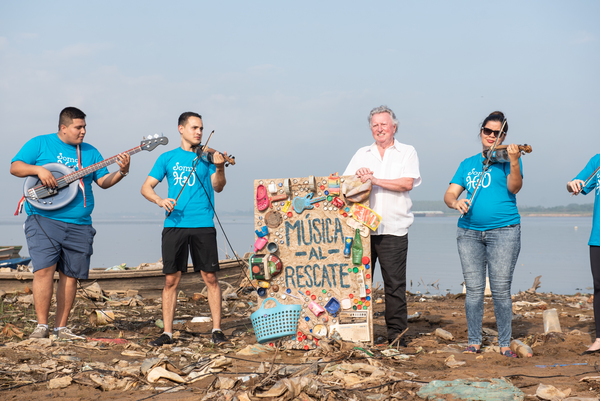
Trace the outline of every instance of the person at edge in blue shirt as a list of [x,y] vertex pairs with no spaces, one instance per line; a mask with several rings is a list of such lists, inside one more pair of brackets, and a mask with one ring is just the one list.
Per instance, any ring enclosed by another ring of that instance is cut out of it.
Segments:
[[[54,333],[58,338],[70,340],[86,339],[73,333],[66,326],[76,293],[78,279],[88,279],[93,240],[96,231],[92,226],[91,214],[94,208],[92,181],[104,189],[110,188],[128,175],[130,164],[130,155],[122,154],[116,159],[120,169],[111,173],[104,167],[82,178],[83,190],[79,189],[75,198],[69,203],[61,208],[49,210],[34,207],[28,201],[23,204],[28,215],[24,227],[34,273],[32,289],[38,324],[29,338],[49,338],[48,318],[54,287],[54,273],[58,270],[59,278],[56,296],[57,302]],[[18,177],[37,176],[42,184],[51,188],[57,188],[57,180],[50,171],[42,166],[51,163],[59,163],[78,169],[103,161],[102,155],[94,146],[83,142],[86,132],[86,115],[80,110],[74,107],[67,107],[61,111],[59,118],[59,129],[57,133],[37,136],[27,142],[11,161],[10,173]]]
[[[213,220],[214,214],[214,191],[221,192],[226,184],[224,167],[225,163],[224,155],[217,152],[213,155],[213,164],[201,158],[192,174],[192,170],[197,158],[196,151],[201,143],[203,128],[202,116],[193,112],[185,112],[179,117],[178,127],[181,137],[181,146],[176,149],[166,152],[159,157],[142,187],[141,192],[144,197],[164,209],[167,213],[162,234],[162,253],[165,284],[162,295],[162,304],[164,331],[162,335],[148,344],[152,346],[160,346],[173,343],[172,330],[177,298],[177,288],[183,273],[187,271],[188,254],[190,253],[195,272],[200,272],[207,288],[208,301],[213,322],[212,342],[216,344],[228,341],[220,328],[221,318],[221,291],[216,274],[219,268],[217,241]],[[157,195],[155,188],[166,176],[168,184],[168,194],[165,199]]]
[[[490,283],[498,332],[498,338],[501,354],[508,357],[516,357],[515,353],[510,350],[512,313],[511,286],[514,270],[520,250],[521,242],[520,216],[517,209],[516,195],[522,187],[522,170],[519,147],[511,143],[507,148],[509,163],[492,163],[481,179],[477,192],[475,188],[483,171],[485,159],[482,152],[466,159],[461,163],[443,198],[447,206],[461,212],[462,216],[458,221],[457,242],[466,288],[465,309],[468,327],[468,344],[465,353],[481,353],[482,325],[484,306],[484,292],[486,284],[486,265]],[[503,112],[495,111],[483,120],[479,135],[484,150],[503,143],[508,129]],[[467,199],[457,199],[467,189]],[[474,190],[477,195],[470,201]]]
[[[595,195],[593,218],[593,224],[590,238],[588,244],[590,248],[590,259],[594,288],[593,302],[596,333],[596,338],[594,342],[582,355],[591,354],[600,352],[600,250],[600,209],[600,203],[599,199],[600,195],[600,174],[598,169],[600,168],[600,153],[591,158],[583,170],[571,181],[567,183],[567,190],[576,195],[580,193],[587,194],[594,191]],[[585,183],[589,178],[589,183]]]

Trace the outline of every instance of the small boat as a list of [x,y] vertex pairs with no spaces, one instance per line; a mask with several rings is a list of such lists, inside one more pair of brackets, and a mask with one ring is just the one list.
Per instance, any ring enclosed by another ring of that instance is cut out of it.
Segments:
[[[83,289],[96,281],[104,291],[118,291],[137,290],[139,295],[145,298],[153,298],[160,297],[165,283],[165,276],[162,272],[162,263],[154,263],[150,264],[143,264],[137,267],[120,270],[114,270],[110,268],[91,268],[88,280],[79,280]],[[230,259],[220,260],[220,269],[217,273],[218,281],[224,281],[235,286],[246,276],[248,258],[250,254],[246,254],[242,259]],[[22,292],[27,287],[32,288],[33,272],[0,272],[0,289],[9,292]],[[183,291],[186,295],[191,296],[196,292],[201,292],[205,286],[200,273],[195,273],[192,265],[188,265],[188,271],[180,280],[178,290]],[[58,281],[59,275],[55,272],[54,279]]]
[[0,246],[0,260],[19,258],[19,253],[22,248],[22,246]]
[[27,266],[31,261],[31,258],[27,257],[23,258],[24,257],[19,257],[15,258],[7,259],[0,260],[0,268],[6,268],[17,269],[18,265],[23,265]]

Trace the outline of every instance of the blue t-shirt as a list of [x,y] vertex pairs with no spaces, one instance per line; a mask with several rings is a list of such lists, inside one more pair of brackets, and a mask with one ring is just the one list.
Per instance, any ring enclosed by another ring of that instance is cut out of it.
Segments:
[[[61,163],[78,171],[77,147],[63,142],[56,133],[34,137],[28,141],[10,162],[21,161],[27,164],[41,166],[50,163]],[[75,198],[68,205],[56,210],[44,210],[33,207],[26,203],[25,208],[27,214],[36,214],[56,220],[74,224],[85,225],[92,224],[91,214],[94,207],[94,199],[92,187],[92,181],[96,181],[110,172],[105,166],[83,178],[85,193],[85,208],[83,192],[79,190]],[[82,159],[81,163],[84,168],[102,161],[102,156],[99,151],[89,144],[83,142],[80,146]]]
[[[600,207],[600,202],[598,201],[600,194],[600,170],[595,176],[591,178],[587,185],[582,189],[582,193],[586,195],[595,189],[595,198],[593,216],[593,224],[590,238],[588,244],[590,246],[600,246],[600,211],[598,210]],[[582,180],[585,182],[590,176],[600,165],[600,153],[591,158],[585,167],[574,179]]]
[[166,175],[168,184],[168,197],[176,200],[188,176],[189,180],[183,190],[173,211],[165,220],[164,227],[192,228],[205,227],[214,227],[213,219],[214,215],[214,192],[211,182],[211,176],[216,170],[216,166],[202,160],[197,164],[195,172],[190,176],[196,157],[195,152],[185,151],[181,147],[164,153],[158,158],[149,175],[161,182]]
[[[510,163],[493,163],[486,172],[473,199],[468,213],[458,220],[458,227],[479,231],[484,231],[521,223],[516,203],[516,196],[507,189],[507,177],[510,173]],[[481,153],[466,159],[461,163],[451,182],[459,185],[467,190],[467,199],[470,199],[483,170],[484,157]],[[522,173],[522,164],[519,158],[520,167]]]

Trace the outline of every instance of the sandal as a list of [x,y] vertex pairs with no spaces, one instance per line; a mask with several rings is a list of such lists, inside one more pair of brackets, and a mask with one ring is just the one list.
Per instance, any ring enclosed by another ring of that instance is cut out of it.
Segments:
[[481,349],[479,349],[472,345],[470,345],[462,352],[464,353],[468,353],[477,354],[481,353]]
[[267,195],[267,191],[265,186],[261,184],[257,187],[256,194],[257,204],[257,208],[259,211],[263,211],[267,209],[269,206],[269,200]]
[[511,350],[507,350],[503,352],[502,351],[502,355],[506,357],[513,358],[517,358],[517,355]]

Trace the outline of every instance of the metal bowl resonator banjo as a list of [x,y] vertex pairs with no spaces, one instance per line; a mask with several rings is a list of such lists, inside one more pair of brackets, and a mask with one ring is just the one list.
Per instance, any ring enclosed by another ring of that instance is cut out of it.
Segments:
[[[39,209],[46,210],[54,210],[59,209],[69,204],[76,196],[79,189],[79,179],[107,166],[116,162],[119,155],[117,155],[77,171],[73,168],[60,163],[51,163],[41,166],[51,172],[59,185],[55,188],[49,188],[42,184],[37,176],[30,176],[25,179],[23,190],[25,199],[33,206]],[[140,145],[121,154],[125,153],[131,155],[135,154],[143,150],[150,151],[154,150],[159,145],[166,145],[168,142],[168,138],[157,134],[142,141]]]

